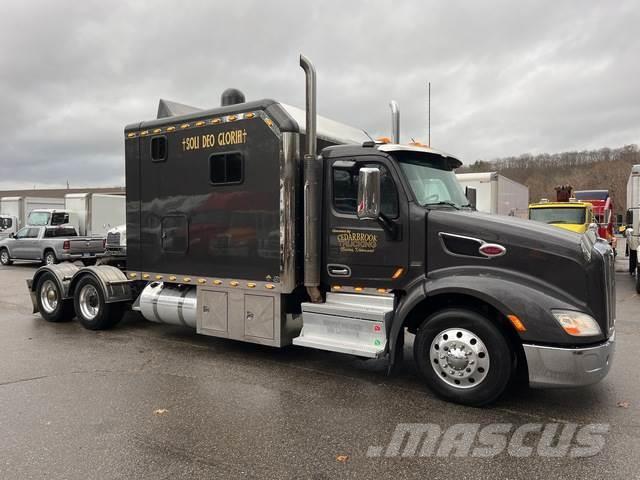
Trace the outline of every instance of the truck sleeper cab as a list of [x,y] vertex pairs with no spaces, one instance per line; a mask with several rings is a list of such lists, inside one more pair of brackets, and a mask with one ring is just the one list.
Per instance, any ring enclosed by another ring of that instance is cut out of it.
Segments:
[[606,375],[613,356],[615,295],[611,249],[592,235],[583,236],[517,219],[481,214],[471,209],[453,172],[462,163],[450,155],[417,145],[375,144],[363,131],[315,116],[313,68],[302,58],[307,74],[307,108],[305,112],[271,100],[224,104],[219,108],[172,116],[173,103],[161,102],[159,119],[127,126],[125,130],[127,197],[127,272],[106,265],[81,269],[69,264],[41,268],[28,283],[35,309],[48,321],[61,321],[74,315],[89,329],[109,328],[119,321],[125,308],[138,309],[147,320],[193,327],[198,333],[279,347],[291,344],[371,358],[387,358],[390,372],[401,362],[405,329],[415,334],[414,357],[424,379],[435,392],[452,401],[473,405],[489,404],[503,392],[512,376],[522,372],[533,386],[578,386],[596,382]]

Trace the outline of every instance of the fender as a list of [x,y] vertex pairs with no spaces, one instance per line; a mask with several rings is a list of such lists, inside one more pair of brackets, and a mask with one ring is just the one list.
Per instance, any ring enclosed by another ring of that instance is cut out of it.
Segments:
[[89,266],[78,270],[74,275],[70,282],[68,292],[70,296],[73,296],[76,287],[80,279],[88,275],[90,275],[96,279],[100,285],[105,299],[105,303],[115,303],[128,301],[132,300],[132,292],[130,282],[122,271],[115,267],[108,265],[101,265],[97,266]]
[[31,294],[31,298],[33,306],[33,313],[37,313],[37,303],[35,299],[35,292],[38,283],[43,274],[48,272],[52,274],[63,299],[63,301],[72,297],[69,292],[69,287],[71,280],[78,271],[80,267],[73,263],[66,262],[58,264],[43,266],[37,269],[32,279],[27,280],[27,284]]
[[461,274],[428,278],[416,283],[407,291],[407,295],[401,299],[395,313],[389,336],[390,362],[394,363],[397,352],[393,352],[404,329],[406,319],[412,310],[422,302],[439,295],[456,294],[468,296],[490,305],[505,316],[512,314],[518,316],[526,326],[527,331],[519,334],[522,341],[527,343],[575,345],[593,343],[604,339],[573,337],[564,332],[550,312],[551,309],[561,309],[578,310],[593,314],[586,304],[566,297],[559,292],[549,289],[542,289],[540,285],[530,286],[507,276],[501,278],[491,275],[468,275]]

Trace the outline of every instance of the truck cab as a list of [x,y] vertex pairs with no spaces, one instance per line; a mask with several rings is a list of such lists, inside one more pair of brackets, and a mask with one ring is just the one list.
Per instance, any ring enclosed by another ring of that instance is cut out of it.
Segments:
[[529,219],[547,224],[570,231],[582,234],[586,233],[590,226],[594,221],[593,207],[591,203],[575,201],[565,202],[554,202],[543,201],[529,205]]
[[9,237],[17,232],[18,226],[18,221],[17,217],[10,215],[4,215],[0,214],[0,239]]

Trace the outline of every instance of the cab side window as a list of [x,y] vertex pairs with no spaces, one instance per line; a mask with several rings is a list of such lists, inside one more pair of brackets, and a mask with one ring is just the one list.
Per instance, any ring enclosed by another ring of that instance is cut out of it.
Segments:
[[333,205],[336,212],[346,214],[356,215],[359,175],[359,167],[376,167],[380,169],[381,173],[381,212],[386,216],[390,218],[395,218],[399,216],[398,195],[395,183],[392,176],[386,167],[380,164],[370,164],[364,165],[360,164],[357,168],[333,168]]
[[19,239],[22,238],[26,238],[28,233],[30,229],[28,228],[22,228],[16,233],[15,237]]

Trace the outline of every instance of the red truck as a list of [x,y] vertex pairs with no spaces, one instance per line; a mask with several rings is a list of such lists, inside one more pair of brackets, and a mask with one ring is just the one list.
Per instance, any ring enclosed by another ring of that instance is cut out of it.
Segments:
[[616,243],[616,239],[614,233],[614,203],[613,199],[609,194],[608,190],[579,190],[574,193],[575,198],[580,201],[592,203],[593,207],[594,216],[598,226],[598,234],[601,238],[606,239],[615,251]]

